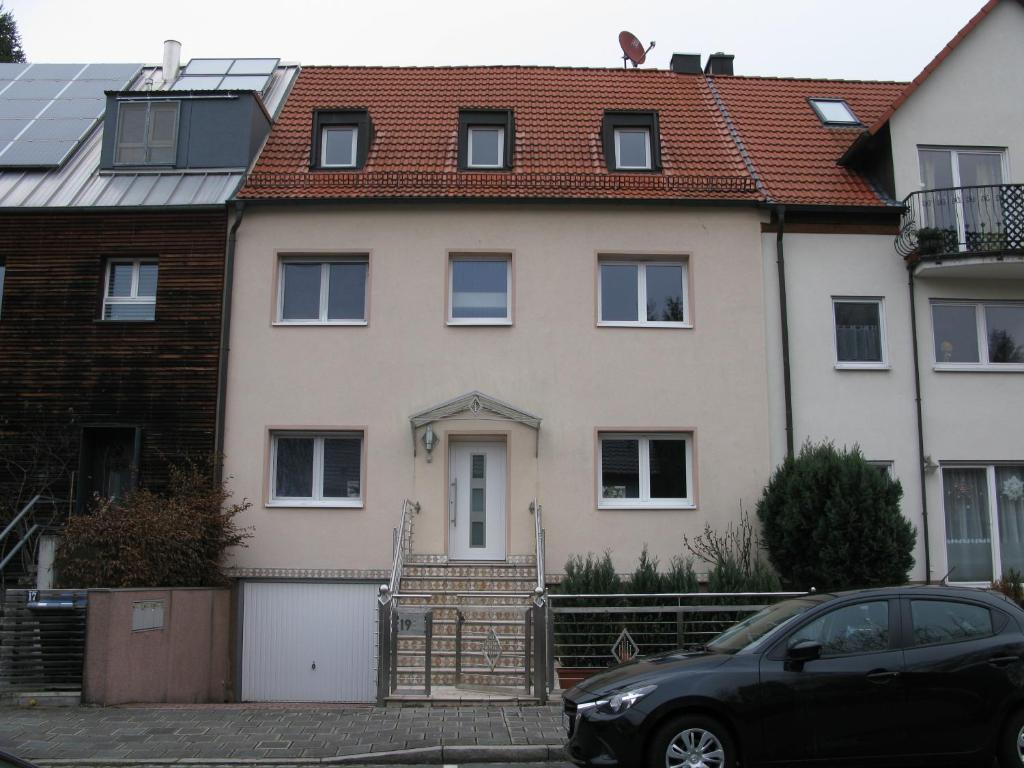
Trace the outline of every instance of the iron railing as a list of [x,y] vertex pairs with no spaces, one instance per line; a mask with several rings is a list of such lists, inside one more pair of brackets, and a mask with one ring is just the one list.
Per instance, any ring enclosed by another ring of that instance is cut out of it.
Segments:
[[542,516],[542,507],[535,498],[529,507],[534,516],[535,524],[535,540],[536,552],[535,557],[537,581],[537,598],[542,600],[546,590],[545,569],[545,547],[546,543],[545,539],[546,535],[543,525]]
[[912,193],[905,199],[900,231],[895,243],[896,251],[905,257],[933,258],[978,254],[999,254],[1024,250],[1024,184],[1003,184],[926,190]]
[[389,594],[393,596],[397,593],[400,587],[401,576],[404,565],[405,558],[411,548],[412,522],[411,512],[419,512],[419,504],[406,498],[403,502],[399,526],[393,530],[393,565],[388,587]]

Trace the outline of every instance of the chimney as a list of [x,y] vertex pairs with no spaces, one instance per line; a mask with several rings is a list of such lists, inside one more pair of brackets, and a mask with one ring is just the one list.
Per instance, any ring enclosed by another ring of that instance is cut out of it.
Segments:
[[674,53],[671,58],[670,63],[670,68],[672,72],[684,74],[701,74],[700,54]]
[[181,43],[175,40],[165,40],[164,45],[162,65],[162,71],[163,81],[168,84],[172,83],[177,79],[180,69],[180,63]]
[[733,63],[734,59],[734,55],[726,54],[722,52],[717,52],[709,55],[707,62],[703,70],[705,75],[726,75],[731,76],[735,73]]

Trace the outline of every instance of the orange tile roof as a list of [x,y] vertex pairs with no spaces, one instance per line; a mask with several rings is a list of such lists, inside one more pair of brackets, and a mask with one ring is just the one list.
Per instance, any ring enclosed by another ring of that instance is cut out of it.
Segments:
[[[351,198],[690,199],[763,200],[757,190],[703,76],[655,70],[589,69],[537,67],[442,67],[436,68],[303,67],[240,198]],[[312,114],[318,108],[368,108],[376,132],[364,170],[344,172],[309,170]],[[656,110],[660,116],[662,173],[628,174],[608,173],[600,141],[604,110]],[[506,172],[460,172],[456,161],[459,108],[512,108],[515,115],[514,169]]]
[[878,118],[907,85],[903,83],[718,76],[709,79],[722,102],[750,159],[754,172],[770,201],[796,205],[879,206],[889,203],[867,179],[850,169],[839,165],[837,161],[864,130],[862,126],[850,127],[826,127],[807,101],[811,98],[844,99],[861,122],[867,126]]

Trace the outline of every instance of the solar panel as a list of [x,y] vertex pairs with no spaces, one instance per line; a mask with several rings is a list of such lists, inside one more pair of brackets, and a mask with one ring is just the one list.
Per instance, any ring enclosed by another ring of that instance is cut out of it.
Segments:
[[191,76],[196,75],[222,75],[226,74],[235,60],[233,59],[192,59],[183,70],[183,74]]
[[280,59],[236,59],[229,70],[227,74],[236,75],[272,75]]
[[170,88],[175,91],[192,90],[249,90],[263,92],[278,64],[280,59],[193,59],[185,66],[180,77]]
[[141,70],[141,65],[129,64],[1,64],[0,69],[0,167],[59,167],[93,128],[106,109],[105,90],[125,90]]

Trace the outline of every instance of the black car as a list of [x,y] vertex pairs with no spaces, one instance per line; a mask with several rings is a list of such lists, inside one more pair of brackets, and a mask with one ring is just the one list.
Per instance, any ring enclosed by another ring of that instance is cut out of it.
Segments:
[[675,768],[726,768],[789,764],[854,765],[991,765],[995,755],[1003,768],[1024,766],[1024,611],[1000,594],[964,588],[922,586],[810,595],[772,605],[729,629],[699,651],[680,651],[632,661],[591,677],[564,695],[564,719],[568,734],[567,755],[578,765]]

